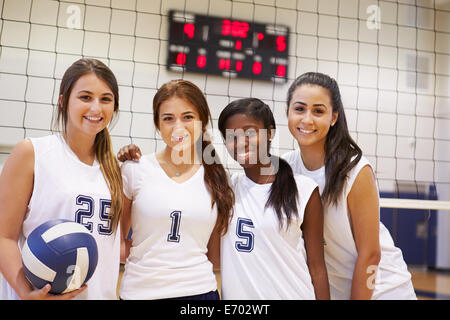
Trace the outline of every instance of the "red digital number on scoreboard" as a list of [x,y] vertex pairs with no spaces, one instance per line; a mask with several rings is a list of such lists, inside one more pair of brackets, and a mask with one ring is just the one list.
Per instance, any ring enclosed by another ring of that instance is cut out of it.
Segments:
[[184,32],[190,39],[194,38],[195,31],[195,27],[194,24],[190,23],[186,23],[183,28]]
[[199,55],[197,58],[197,66],[200,68],[204,68],[206,65],[206,56],[202,55]]
[[276,46],[277,50],[281,52],[286,50],[286,38],[283,36],[278,36],[276,39]]
[[225,18],[222,22],[222,26],[221,31],[222,35],[227,36],[238,37],[243,38],[247,38],[249,29],[249,25],[247,22],[233,21],[226,19]]

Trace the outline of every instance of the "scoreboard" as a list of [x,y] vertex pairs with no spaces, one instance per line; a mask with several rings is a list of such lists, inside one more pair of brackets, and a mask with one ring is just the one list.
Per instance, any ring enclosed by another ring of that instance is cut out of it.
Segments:
[[169,37],[167,61],[167,70],[178,71],[183,71],[218,75],[228,77],[245,78],[286,83],[288,66],[289,28],[283,25],[266,24],[208,16],[172,10],[169,14]]

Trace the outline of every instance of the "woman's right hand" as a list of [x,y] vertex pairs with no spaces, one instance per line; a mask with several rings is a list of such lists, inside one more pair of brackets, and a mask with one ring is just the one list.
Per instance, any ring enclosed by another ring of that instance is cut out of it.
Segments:
[[72,299],[78,295],[82,292],[87,288],[86,284],[79,288],[79,289],[63,294],[55,295],[48,292],[52,289],[50,284],[46,284],[42,289],[35,289],[29,292],[26,296],[22,297],[23,300],[68,300]]
[[134,143],[129,145],[125,146],[120,149],[117,155],[118,160],[122,162],[126,161],[127,160],[139,160],[141,156],[141,151],[138,146],[137,147]]

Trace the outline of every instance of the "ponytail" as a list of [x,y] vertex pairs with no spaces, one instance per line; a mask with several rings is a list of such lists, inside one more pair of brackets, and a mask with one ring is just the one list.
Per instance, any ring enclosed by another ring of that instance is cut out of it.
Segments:
[[110,226],[114,233],[117,229],[121,216],[123,205],[123,199],[122,194],[123,186],[120,168],[117,160],[113,152],[110,136],[107,128],[106,128],[96,135],[94,146],[96,155],[100,165],[101,171],[105,179],[111,195],[111,203],[110,212],[111,224]]
[[235,197],[232,189],[228,183],[228,177],[223,166],[218,158],[214,148],[210,141],[206,140],[202,140],[202,154],[204,155],[205,148],[208,148],[213,159],[212,163],[206,162],[204,156],[200,157],[202,158],[202,164],[204,168],[204,181],[211,196],[211,206],[217,205],[217,218],[216,227],[220,235],[224,235],[227,231],[229,222],[231,220]]
[[277,171],[274,182],[272,184],[269,197],[264,208],[273,207],[278,217],[280,228],[283,228],[283,213],[287,220],[286,228],[289,228],[290,220],[294,217],[298,217],[298,210],[297,206],[298,196],[298,191],[297,184],[294,177],[292,169],[288,163],[283,159],[271,155],[271,161]]

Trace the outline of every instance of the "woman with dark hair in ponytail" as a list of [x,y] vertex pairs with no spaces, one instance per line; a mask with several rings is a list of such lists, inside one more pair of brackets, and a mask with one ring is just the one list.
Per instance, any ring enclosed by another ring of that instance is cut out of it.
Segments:
[[[18,143],[7,160],[0,177],[0,271],[3,275],[0,299],[106,299],[117,299],[117,283],[119,274],[120,240],[119,234],[123,195],[122,179],[119,165],[112,150],[110,138],[107,127],[115,114],[119,113],[119,93],[117,81],[111,70],[101,61],[94,59],[80,59],[72,64],[65,72],[61,81],[59,93],[56,127],[62,129],[60,133],[37,138],[28,138]],[[84,225],[89,229],[98,246],[98,263],[95,271],[87,285],[75,291],[59,295],[50,295],[51,286],[48,284],[42,288],[35,288],[28,282],[23,271],[20,250],[31,232],[39,225],[51,219],[69,219]]]
[[295,150],[283,156],[290,165],[295,173],[303,174],[315,180],[319,185],[324,208],[324,223],[325,255],[332,299],[417,299],[411,281],[411,276],[403,259],[401,250],[395,246],[389,232],[380,221],[379,204],[379,194],[373,168],[349,134],[344,110],[338,85],[335,80],[323,73],[309,72],[299,76],[288,89],[287,106],[288,125],[290,131],[298,143],[300,150]]
[[227,233],[222,237],[221,254],[222,295],[223,299],[329,299],[329,290],[323,250],[323,213],[317,185],[313,180],[301,175],[294,175],[291,168],[286,161],[270,154],[270,141],[274,136],[276,127],[273,115],[269,107],[259,99],[248,98],[234,101],[225,107],[219,118],[219,129],[225,140],[226,147],[230,154],[243,168],[245,172],[233,175],[231,181],[236,199],[233,216]]
[[[121,282],[120,295],[121,299],[176,299],[215,300],[219,298],[213,267],[218,267],[220,256],[220,236],[226,232],[234,201],[234,194],[228,183],[227,175],[223,167],[215,158],[215,153],[210,142],[204,139],[207,127],[211,117],[206,99],[200,89],[191,82],[183,80],[173,80],[163,85],[154,96],[153,104],[154,123],[166,145],[160,152],[141,156],[138,162],[126,161],[122,167],[125,192],[122,236],[125,241],[131,225],[132,232],[131,247],[123,249],[122,260],[126,258],[125,271]],[[119,159],[125,160],[128,155],[128,147],[124,147],[119,154]],[[213,161],[202,156],[208,148]]]

